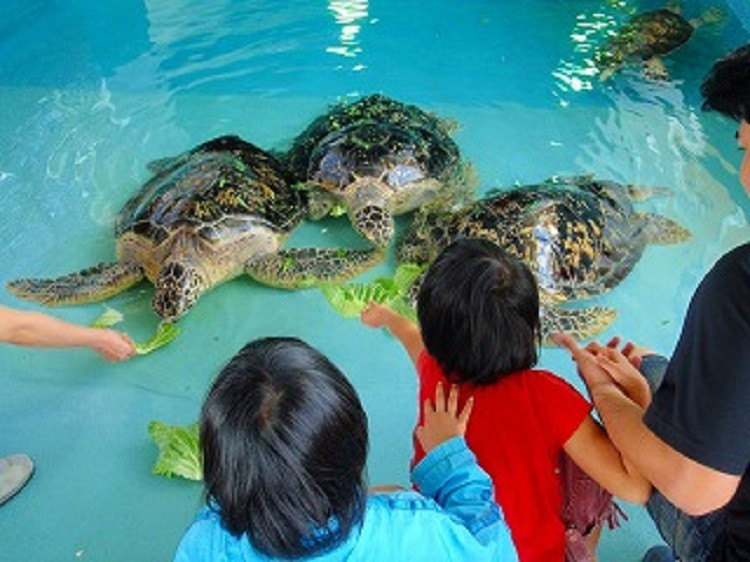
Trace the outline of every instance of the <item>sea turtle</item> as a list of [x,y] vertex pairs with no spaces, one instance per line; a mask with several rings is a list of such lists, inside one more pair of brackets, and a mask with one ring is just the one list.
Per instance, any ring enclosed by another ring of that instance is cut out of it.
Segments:
[[660,56],[671,52],[689,40],[695,28],[702,24],[715,23],[721,20],[723,16],[722,12],[716,8],[709,9],[699,18],[687,20],[682,16],[679,4],[671,4],[664,8],[636,14],[625,22],[622,27],[609,37],[605,44],[597,50],[594,56],[595,63],[600,72],[600,80],[606,80],[628,63],[639,60],[643,62],[645,75],[655,79],[668,79],[668,73]]
[[294,288],[309,286],[319,281],[344,280],[382,259],[375,250],[305,249],[280,250],[283,241],[303,219],[306,212],[302,195],[290,187],[287,172],[271,154],[235,136],[222,136],[209,141],[183,154],[151,163],[148,169],[154,174],[120,212],[115,227],[117,262],[99,264],[79,272],[52,279],[23,279],[9,282],[7,288],[16,296],[51,306],[84,303],[106,299],[130,287],[145,277],[156,286],[151,306],[163,321],[172,322],[184,315],[205,291],[244,272],[260,282],[279,287]]
[[399,243],[397,255],[399,263],[430,263],[442,248],[455,239],[462,237],[477,237],[491,240],[525,261],[538,280],[542,305],[542,322],[544,335],[557,331],[568,331],[583,339],[596,335],[614,320],[616,312],[610,308],[566,309],[558,307],[560,303],[601,295],[615,286],[631,271],[649,243],[672,244],[689,240],[690,233],[672,220],[660,215],[635,212],[631,202],[663,191],[593,179],[590,175],[551,179],[536,185],[521,186],[508,191],[495,191],[461,210],[445,214],[417,213],[411,226]]
[[309,217],[316,220],[327,215],[346,212],[354,228],[365,238],[377,247],[387,247],[394,234],[393,217],[429,203],[451,203],[468,197],[475,184],[472,168],[460,160],[458,147],[450,137],[450,124],[413,105],[407,105],[376,93],[350,104],[342,103],[315,119],[293,142],[291,147],[282,158],[291,170],[298,188],[310,192]]

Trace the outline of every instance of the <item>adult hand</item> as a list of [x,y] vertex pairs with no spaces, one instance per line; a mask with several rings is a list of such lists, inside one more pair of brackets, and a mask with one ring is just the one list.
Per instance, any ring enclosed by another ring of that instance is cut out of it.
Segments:
[[[636,369],[640,369],[642,358],[647,355],[656,354],[653,350],[638,345],[631,341],[627,341],[620,349],[620,352],[625,356]],[[607,344],[607,348],[616,349],[621,345],[621,339],[619,336],[615,336]]]
[[[637,357],[640,366],[640,357],[636,351],[631,350],[629,357],[617,349],[616,345],[612,346],[612,341],[605,347],[593,342],[586,347],[594,356],[597,362],[612,378],[622,390],[624,394],[642,408],[646,410],[652,399],[651,391],[647,380],[634,365],[633,357]],[[628,348],[627,344],[623,349]]]
[[102,328],[91,328],[93,336],[93,340],[90,347],[108,361],[122,361],[131,357],[136,353],[136,349],[132,340],[125,334],[112,329]]
[[557,345],[565,348],[571,353],[572,359],[576,362],[579,374],[586,385],[591,396],[596,387],[600,385],[612,385],[616,383],[610,375],[599,363],[596,357],[596,352],[602,347],[597,344],[590,344],[585,348],[580,347],[570,333],[555,333],[550,336],[553,342]]
[[436,390],[435,402],[434,406],[429,398],[425,400],[423,410],[423,425],[417,428],[416,435],[423,449],[427,453],[448,439],[465,434],[468,422],[473,405],[473,397],[468,398],[462,410],[458,414],[458,387],[453,385],[446,400],[442,383],[438,383]]

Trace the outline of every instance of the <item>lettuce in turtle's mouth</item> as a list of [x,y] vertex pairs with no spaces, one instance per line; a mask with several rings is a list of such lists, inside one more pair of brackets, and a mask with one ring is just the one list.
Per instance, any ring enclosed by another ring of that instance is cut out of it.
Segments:
[[[156,331],[152,337],[144,342],[136,342],[135,347],[137,355],[144,355],[150,353],[172,341],[179,335],[181,329],[174,323],[161,322]],[[108,328],[123,321],[125,316],[115,309],[105,305],[105,311],[89,325],[92,327],[99,328]]]

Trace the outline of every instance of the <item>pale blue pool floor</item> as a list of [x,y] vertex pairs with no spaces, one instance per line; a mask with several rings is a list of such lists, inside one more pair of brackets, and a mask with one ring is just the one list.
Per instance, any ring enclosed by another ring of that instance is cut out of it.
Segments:
[[[298,335],[330,356],[353,381],[369,413],[371,441],[369,472],[372,483],[406,483],[416,402],[413,372],[408,360],[393,338],[336,315],[316,290],[289,292],[262,287],[246,279],[236,279],[207,294],[183,321],[181,338],[156,353],[121,364],[106,364],[88,350],[52,351],[2,347],[0,369],[0,453],[28,452],[37,463],[37,473],[22,494],[0,508],[0,560],[48,562],[83,560],[102,562],[169,560],[180,536],[201,503],[200,485],[150,474],[157,452],[146,431],[150,420],[184,424],[195,421],[206,387],[221,365],[249,339],[269,335]],[[636,334],[668,354],[676,337],[687,298],[707,267],[724,249],[750,237],[743,213],[737,210],[739,188],[723,189],[698,161],[680,169],[677,182],[663,181],[674,186],[675,196],[652,202],[648,207],[690,224],[695,239],[688,245],[649,248],[631,275],[614,291],[600,300],[616,305],[621,312],[615,325],[601,337]],[[481,173],[483,187],[533,181],[556,174],[590,170],[612,177],[617,161],[602,157],[599,140],[585,132],[586,107],[557,116],[553,130],[535,136],[532,124],[550,121],[552,113],[536,109],[499,111],[503,118],[493,124],[493,134],[502,139],[518,130],[529,130],[526,149],[515,155],[511,177],[502,157],[483,150],[489,141],[480,127],[496,117],[491,109],[440,108],[463,123],[456,139]],[[112,257],[111,214],[94,219],[74,205],[81,195],[62,193],[58,208],[77,214],[73,233],[69,222],[58,225],[43,208],[0,225],[0,230],[16,258],[6,266],[1,281],[20,276],[69,271]],[[623,506],[631,519],[616,531],[604,531],[600,551],[601,561],[636,561],[659,537],[643,508]],[[150,287],[143,285],[108,302],[126,314],[126,330],[139,340],[147,338],[156,321],[149,307]],[[262,129],[278,130],[281,121],[290,132],[324,103],[320,100],[291,100],[287,105],[260,99],[245,102],[264,107]],[[306,225],[288,244],[354,244],[359,242],[342,220]],[[569,359],[559,350],[544,349],[541,364],[561,374],[582,390]],[[56,310],[65,319],[87,323],[100,314],[101,304]],[[186,114],[199,114],[210,123],[219,107],[197,102],[180,106]],[[563,147],[573,142],[583,146],[575,163],[550,146],[550,138]],[[711,198],[698,223],[689,221],[692,204]],[[130,179],[113,189],[114,199],[123,198],[138,185]],[[239,119],[242,103],[221,107],[225,120]],[[0,303],[36,309],[0,291]],[[642,134],[636,122],[622,143],[627,146]],[[394,265],[388,262],[363,277],[390,273]],[[150,147],[158,154],[171,154],[172,150]],[[280,140],[254,139],[269,146]],[[292,106],[300,117],[287,118]],[[537,155],[543,151],[548,156],[541,163]],[[728,162],[727,179],[735,172]],[[73,235],[75,242],[59,243]]]

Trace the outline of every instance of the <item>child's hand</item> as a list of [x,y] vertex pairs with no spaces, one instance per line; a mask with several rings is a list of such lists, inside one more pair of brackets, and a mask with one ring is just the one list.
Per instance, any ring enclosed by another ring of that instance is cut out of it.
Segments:
[[388,326],[390,320],[394,317],[395,313],[388,307],[375,302],[370,302],[365,309],[361,312],[361,321],[366,325],[373,328],[378,328]]
[[465,434],[469,417],[473,406],[473,396],[467,400],[462,411],[458,415],[458,387],[453,385],[446,401],[442,384],[438,383],[436,390],[435,403],[434,407],[430,399],[425,400],[423,414],[423,425],[417,428],[416,435],[426,454],[445,441],[453,437]]

